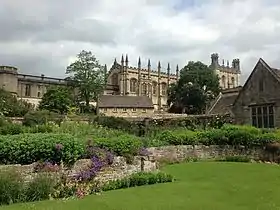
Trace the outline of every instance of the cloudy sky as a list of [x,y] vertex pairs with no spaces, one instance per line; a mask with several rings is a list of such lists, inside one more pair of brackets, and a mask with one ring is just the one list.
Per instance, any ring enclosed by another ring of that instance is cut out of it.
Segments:
[[93,52],[102,64],[112,65],[115,57],[119,60],[122,54],[128,54],[131,65],[136,65],[138,57],[141,56],[143,63],[150,57],[154,69],[157,62],[161,61],[164,69],[170,61],[173,71],[177,63],[181,67],[190,60],[200,60],[208,64],[210,63],[210,54],[214,52],[219,53],[221,59],[230,60],[234,58],[240,58],[242,67],[243,79],[248,76],[258,59],[262,56],[272,67],[280,67],[280,0],[274,0],[26,0],[22,1],[16,0],[0,0],[0,65],[10,65],[17,66],[21,73],[36,74],[44,74],[48,76],[63,77],[67,66],[81,50],[89,50]]

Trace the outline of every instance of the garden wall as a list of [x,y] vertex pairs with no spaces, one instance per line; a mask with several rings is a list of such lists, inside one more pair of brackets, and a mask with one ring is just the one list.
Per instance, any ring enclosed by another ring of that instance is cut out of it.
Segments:
[[[112,180],[121,179],[134,173],[143,171],[147,172],[156,171],[157,169],[157,163],[152,160],[148,160],[142,157],[135,157],[129,165],[125,157],[118,157],[114,157],[113,164],[106,168],[102,169],[98,175],[97,175],[96,179],[102,182],[106,182]],[[4,170],[8,168],[13,168],[18,171],[23,175],[27,181],[35,175],[35,171],[36,163],[28,165],[0,165],[0,170]],[[65,167],[60,171],[70,176],[73,176],[81,171],[87,170],[91,163],[91,159],[81,159],[76,162],[71,169]]]
[[263,160],[268,154],[261,148],[246,148],[242,146],[221,146],[213,145],[209,146],[199,145],[181,145],[179,146],[172,146],[156,147],[148,148],[149,156],[151,158],[158,160],[166,159],[167,160],[182,161],[188,159],[188,158],[192,159],[211,159],[222,158],[230,156],[245,156],[253,160]]

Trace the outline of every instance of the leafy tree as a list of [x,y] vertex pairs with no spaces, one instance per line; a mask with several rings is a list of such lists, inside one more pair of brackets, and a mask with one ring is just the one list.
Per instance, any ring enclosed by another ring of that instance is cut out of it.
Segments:
[[83,50],[77,56],[77,60],[68,66],[65,72],[70,75],[69,78],[75,86],[79,91],[79,95],[80,97],[79,101],[85,101],[87,109],[90,109],[89,103],[91,99],[98,101],[99,96],[103,92],[105,85],[105,66],[102,66],[96,58],[91,51],[87,51]]
[[220,91],[219,83],[219,79],[213,70],[206,65],[201,62],[196,62],[190,61],[180,72],[180,80],[176,83],[171,85],[168,91],[168,104],[171,105],[170,112],[181,113],[196,114],[200,114],[204,112],[207,106],[215,97]]
[[0,115],[8,117],[21,117],[25,115],[28,111],[33,109],[34,107],[33,105],[25,101],[19,100],[17,100],[17,97],[11,93],[1,88],[0,91]]
[[71,105],[73,104],[72,96],[70,90],[65,87],[57,86],[52,86],[48,88],[47,91],[43,96],[41,102],[40,100],[39,109],[42,110],[47,110],[51,112],[55,112],[57,113],[64,114],[68,113],[69,110]]

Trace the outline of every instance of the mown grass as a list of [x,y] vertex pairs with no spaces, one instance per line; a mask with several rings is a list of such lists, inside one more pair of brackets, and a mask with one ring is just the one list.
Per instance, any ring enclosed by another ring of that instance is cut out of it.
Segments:
[[279,185],[280,179],[280,166],[260,164],[217,162],[196,162],[194,163],[187,163],[167,166],[163,170],[173,175],[177,178],[176,182],[112,191],[98,195],[90,196],[80,200],[58,201],[49,201],[0,207],[0,210],[27,210],[31,209],[38,210],[70,210],[87,209],[110,210],[160,210],[183,210],[187,209],[198,210],[202,209],[215,210],[272,210],[280,209],[280,201],[279,197],[280,191]]

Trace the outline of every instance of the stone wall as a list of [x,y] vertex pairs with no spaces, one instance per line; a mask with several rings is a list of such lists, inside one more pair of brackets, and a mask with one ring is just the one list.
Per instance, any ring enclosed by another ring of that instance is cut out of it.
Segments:
[[265,151],[261,148],[257,148],[249,149],[242,146],[237,147],[231,146],[221,146],[213,145],[209,146],[199,145],[191,146],[193,145],[182,145],[180,146],[172,146],[156,147],[148,148],[149,158],[152,158],[157,161],[164,159],[168,160],[181,161],[189,158],[204,159],[211,159],[222,158],[228,156],[245,156],[251,159],[256,160],[262,160],[266,155]]
[[[157,164],[153,159],[148,160],[147,158],[141,157],[135,157],[131,164],[128,164],[124,157],[114,157],[113,164],[108,167],[101,170],[97,176],[96,179],[104,182],[112,180],[120,179],[135,173],[143,171],[148,172],[157,170]],[[36,163],[28,165],[0,165],[0,171],[5,169],[12,168],[20,172],[26,180],[29,180],[36,175],[35,170]],[[81,159],[76,162],[71,169],[67,168],[62,168],[61,172],[62,172],[70,176],[73,176],[81,171],[88,169],[91,163],[91,159]]]

